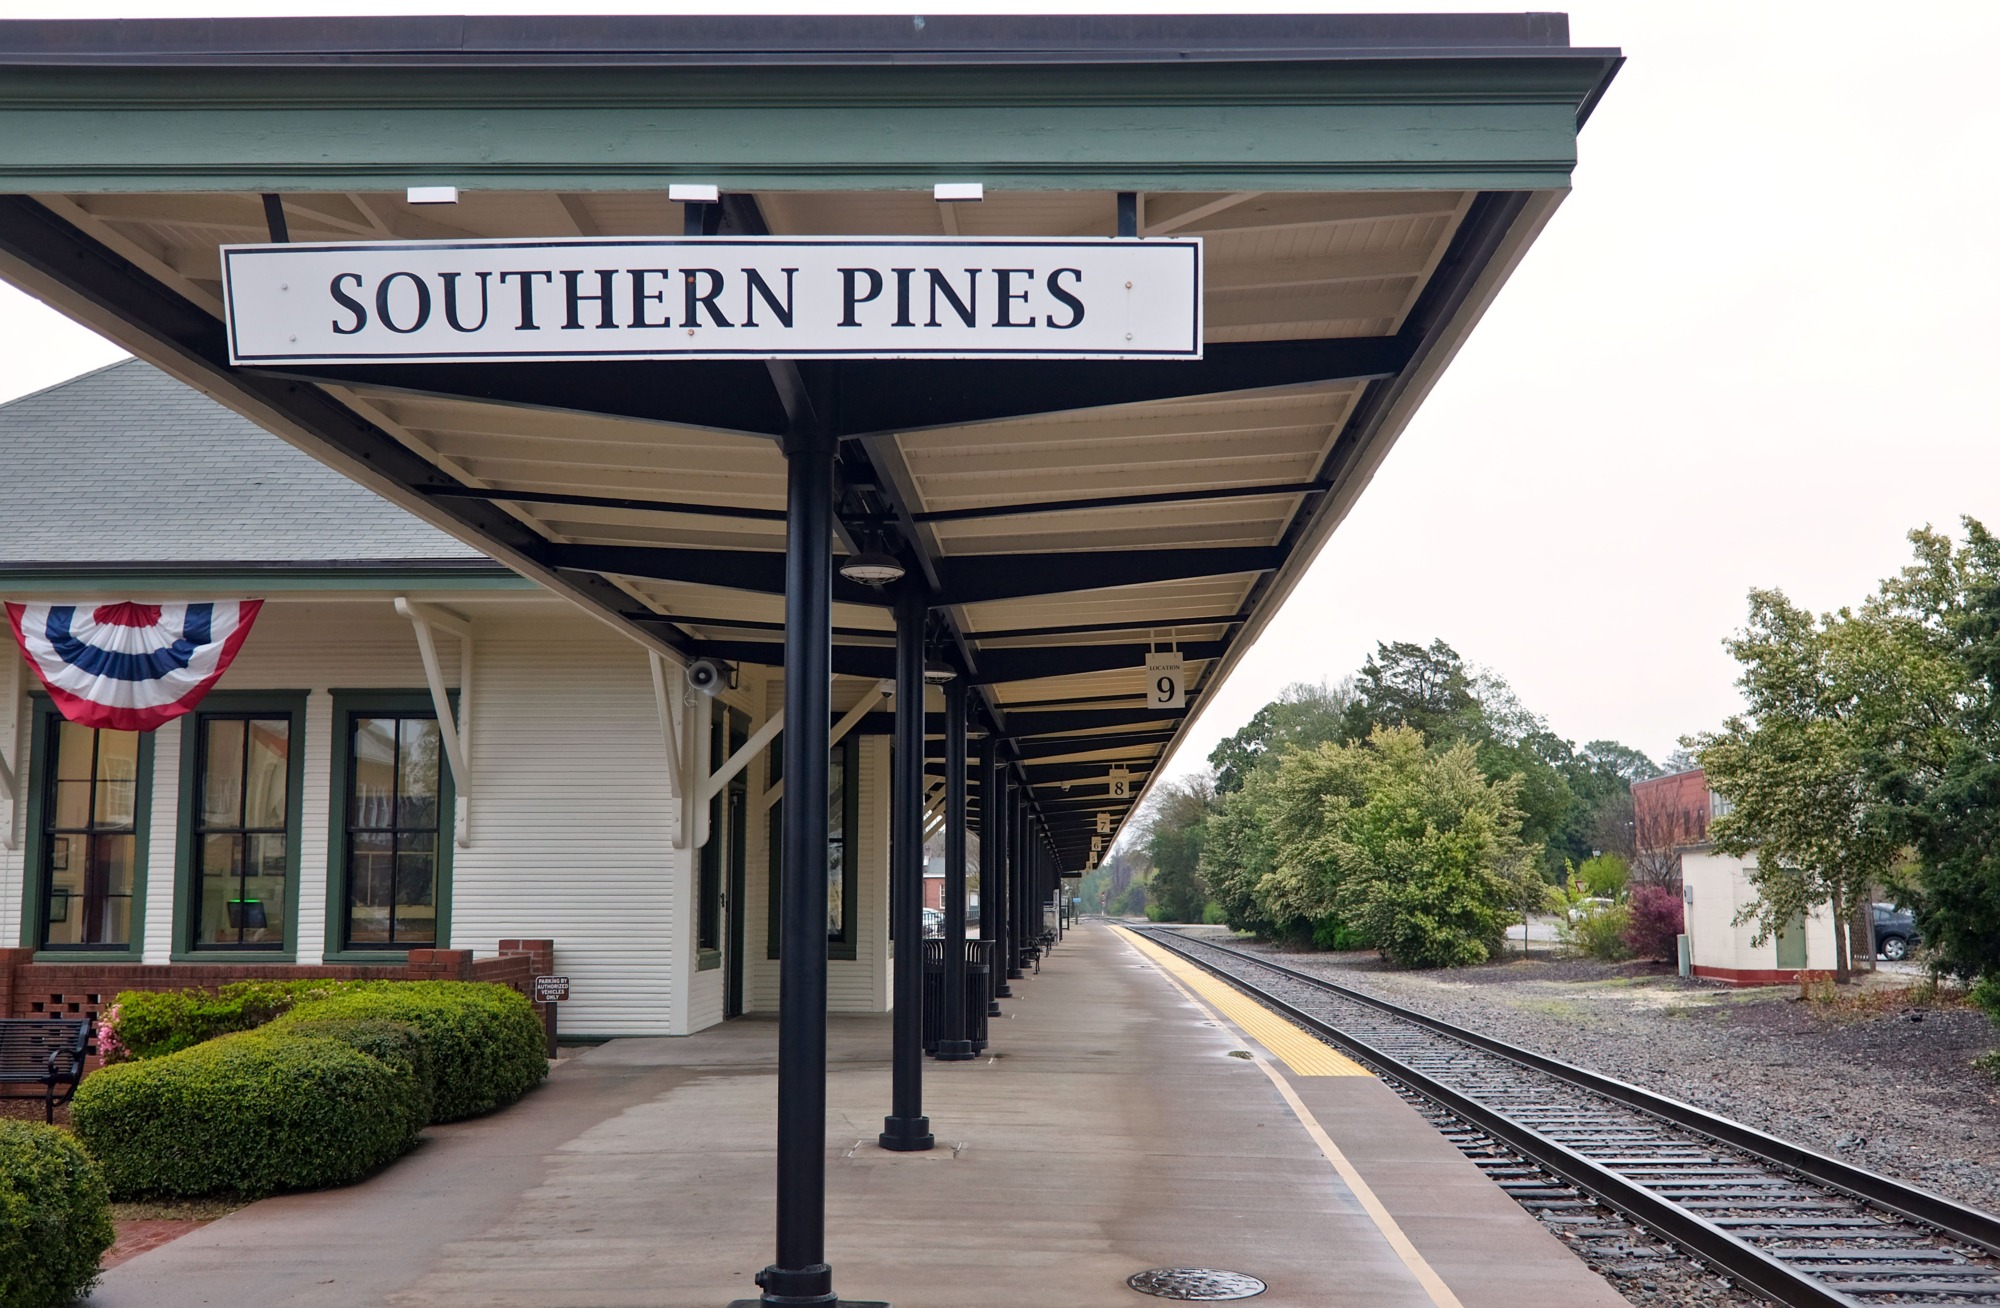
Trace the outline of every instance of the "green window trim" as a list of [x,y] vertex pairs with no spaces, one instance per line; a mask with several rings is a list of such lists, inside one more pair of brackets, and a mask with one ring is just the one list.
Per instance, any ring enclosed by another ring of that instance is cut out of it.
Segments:
[[42,948],[44,905],[47,875],[45,865],[49,761],[56,756],[52,744],[62,717],[46,694],[30,693],[31,726],[23,868],[23,898],[20,931],[21,946],[35,949],[35,962],[140,962],[143,957],[154,770],[155,732],[139,733],[134,785],[134,873],[130,912],[131,938],[125,946],[63,946]]
[[[337,690],[332,691],[332,748],[324,963],[393,965],[406,960],[408,949],[346,947],[348,831],[346,817],[351,784],[352,719],[375,715],[435,718],[435,708],[428,690]],[[435,944],[420,947],[449,948],[456,797],[449,766],[440,759]],[[455,713],[458,695],[454,690],[449,697]]]
[[[842,816],[843,847],[842,874],[842,928],[840,938],[828,938],[828,960],[854,960],[858,958],[858,861],[854,854],[858,845],[860,738],[852,733],[833,748],[841,754],[843,767]],[[779,959],[780,892],[782,876],[780,851],[784,800],[780,799],[768,811],[767,842],[767,959]],[[775,783],[782,775],[779,741],[774,741],[770,750],[771,781]]]
[[[182,718],[179,796],[175,869],[175,897],[171,962],[292,963],[297,955],[301,860],[307,691],[219,691],[207,694],[195,711]],[[290,747],[287,772],[287,896],[282,950],[217,946],[198,948],[195,942],[200,892],[195,833],[196,799],[199,787],[200,723],[204,717],[285,716],[290,719]]]
[[[724,898],[732,863],[748,833],[734,831],[729,816],[732,796],[743,794],[748,784],[740,771],[709,803],[709,838],[696,855],[696,971],[720,969],[724,961],[723,937],[734,914],[724,912]],[[750,733],[749,717],[741,711],[717,704],[711,719],[710,754],[716,764],[730,757],[747,742]],[[742,912],[741,904],[733,906],[735,914]]]

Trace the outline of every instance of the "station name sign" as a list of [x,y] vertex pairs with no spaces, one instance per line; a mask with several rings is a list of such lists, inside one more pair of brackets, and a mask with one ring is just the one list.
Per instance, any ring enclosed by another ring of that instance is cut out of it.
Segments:
[[738,358],[938,358],[1199,359],[1202,352],[1202,247],[1199,239],[767,238],[694,237],[269,244],[221,248],[231,362],[240,365]]

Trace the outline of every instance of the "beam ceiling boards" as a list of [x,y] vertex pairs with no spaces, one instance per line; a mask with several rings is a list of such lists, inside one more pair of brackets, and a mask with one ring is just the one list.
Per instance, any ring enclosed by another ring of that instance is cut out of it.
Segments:
[[[1618,68],[1618,52],[1572,47],[1559,14],[999,18],[437,18],[4,23],[0,42],[0,276],[664,654],[782,662],[786,480],[779,438],[806,428],[837,442],[832,550],[892,554],[931,607],[936,655],[955,668],[1036,810],[1062,830],[1127,810],[1304,573],[1568,190],[1580,126]],[[894,595],[835,577],[833,669],[843,679],[890,673]],[[1146,655],[1180,653],[1186,705],[1149,710]],[[1127,764],[1134,794],[1112,805],[1088,774]],[[939,205],[937,180],[980,184],[982,201]],[[694,182],[716,198],[683,204],[668,189]],[[410,204],[414,187],[456,202]]]

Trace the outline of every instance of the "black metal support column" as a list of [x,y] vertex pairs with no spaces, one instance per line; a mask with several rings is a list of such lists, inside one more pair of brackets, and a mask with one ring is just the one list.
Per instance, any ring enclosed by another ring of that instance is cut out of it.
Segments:
[[755,1278],[767,1308],[838,1304],[824,1257],[826,1117],[827,861],[831,679],[831,595],[834,440],[820,429],[795,432],[785,443],[788,484],[783,765],[787,792],[782,819],[781,951],[776,1174],[776,1260]]
[[892,1110],[878,1139],[881,1147],[899,1152],[932,1149],[935,1140],[922,1107],[922,1018],[924,954],[922,911],[925,722],[924,635],[928,601],[912,578],[896,597],[896,690],[891,792],[891,907],[895,947],[892,1058]]
[[965,948],[966,906],[966,855],[967,683],[961,677],[945,685],[946,714],[945,735],[946,799],[944,836],[945,954],[936,1058],[941,1061],[971,1060],[976,1054],[967,1032]]
[[991,817],[982,817],[982,827],[990,825],[997,847],[993,856],[993,871],[990,883],[982,881],[982,895],[990,898],[990,904],[982,904],[982,923],[990,914],[995,930],[995,1000],[1013,996],[1007,979],[1019,973],[1018,962],[1013,953],[1014,934],[1009,912],[1013,897],[1010,893],[1014,803],[1011,780],[1005,769],[996,769],[991,798],[982,802],[990,806]]
[[[997,733],[989,730],[982,743],[980,758],[981,795],[980,824],[980,939],[988,943],[988,957],[997,964],[994,954],[1004,933],[998,924],[996,906],[1004,902],[1003,894],[996,889],[1002,877],[1001,861],[1004,845],[1001,793],[1004,785],[999,764]],[[1001,1014],[996,988],[988,992],[987,1012],[989,1017]],[[993,985],[998,978],[991,978],[988,985]]]
[[1021,915],[1028,901],[1028,791],[1025,786],[1014,794],[1014,823],[1008,830],[1008,926],[1012,926],[1010,945],[1006,959],[1006,973],[1013,981],[1022,978],[1020,963],[1023,948],[1028,948],[1028,925]]
[[1048,930],[1048,908],[1051,901],[1051,888],[1053,880],[1053,861],[1047,849],[1046,835],[1038,844],[1038,874],[1035,905],[1036,928],[1038,936]]

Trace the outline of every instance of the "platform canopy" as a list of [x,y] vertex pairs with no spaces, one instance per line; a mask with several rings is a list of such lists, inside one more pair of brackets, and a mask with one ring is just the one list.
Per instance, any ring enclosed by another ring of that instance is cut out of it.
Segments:
[[[909,18],[404,18],[0,23],[0,275],[430,521],[666,652],[781,663],[786,470],[775,438],[806,409],[838,435],[837,548],[897,553],[931,587],[939,650],[974,686],[1066,869],[1082,867],[1103,811],[1120,823],[1163,757],[1298,581],[1568,189],[1578,130],[1620,63],[1616,50],[1572,48],[1561,15]],[[390,364],[281,370],[229,365],[218,247],[243,242],[648,235],[1117,236],[1124,193],[1137,235],[1204,238],[1206,350],[1200,361],[917,360]],[[834,668],[849,703],[891,669],[892,623],[885,593],[836,580]],[[1185,708],[1148,708],[1146,655],[1170,648],[1185,658]],[[689,214],[670,186],[714,185],[720,201]],[[938,203],[938,182],[982,184],[979,203]],[[455,204],[410,204],[409,187],[457,187]],[[1114,764],[1133,778],[1127,799],[1108,797]]]

